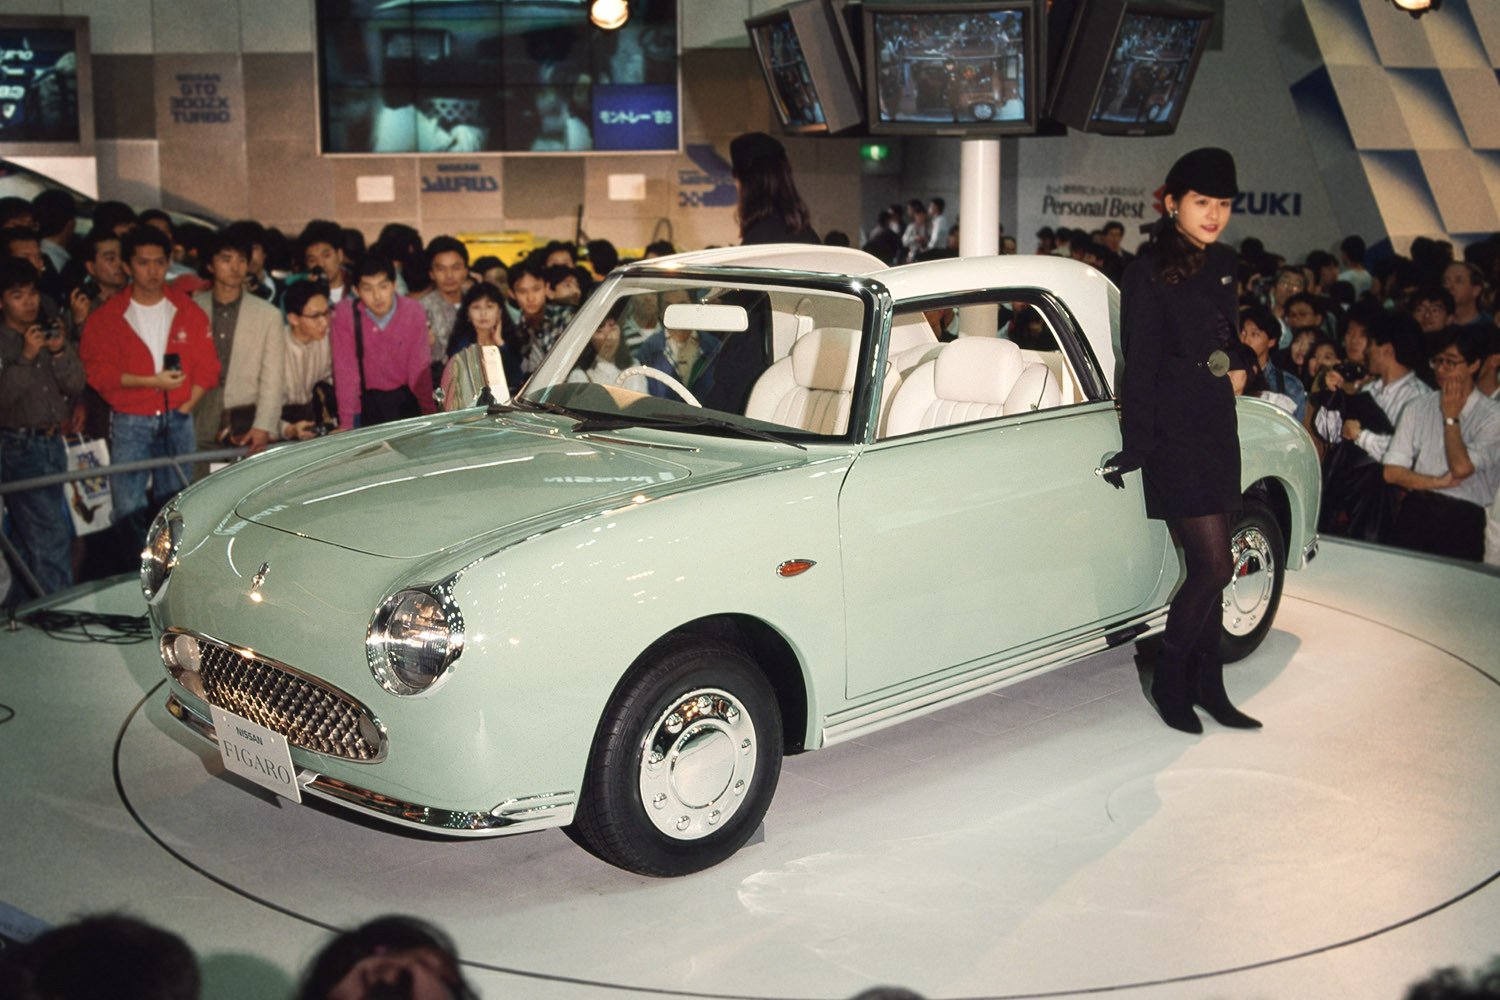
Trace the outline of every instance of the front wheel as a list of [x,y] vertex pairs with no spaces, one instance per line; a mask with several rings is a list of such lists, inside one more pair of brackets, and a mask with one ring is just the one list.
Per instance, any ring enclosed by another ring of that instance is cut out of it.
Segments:
[[1233,575],[1223,594],[1223,631],[1219,650],[1224,663],[1233,662],[1249,656],[1261,643],[1270,629],[1282,594],[1286,560],[1286,547],[1280,526],[1271,510],[1262,501],[1247,498],[1241,515],[1231,530],[1231,555],[1233,562]]
[[724,643],[693,639],[666,643],[635,668],[616,693],[601,722],[592,749],[578,812],[569,834],[583,847],[610,864],[644,875],[677,876],[711,867],[736,852],[759,826],[774,793],[782,756],[781,718],[775,694],[754,661],[740,649]]

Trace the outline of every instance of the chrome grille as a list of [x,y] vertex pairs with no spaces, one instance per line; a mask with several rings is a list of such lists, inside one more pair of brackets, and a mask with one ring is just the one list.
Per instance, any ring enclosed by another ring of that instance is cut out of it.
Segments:
[[323,754],[356,761],[373,762],[384,757],[383,739],[378,724],[364,707],[338,691],[317,684],[273,662],[242,653],[210,639],[200,638],[202,683],[209,702],[284,735],[290,744]]

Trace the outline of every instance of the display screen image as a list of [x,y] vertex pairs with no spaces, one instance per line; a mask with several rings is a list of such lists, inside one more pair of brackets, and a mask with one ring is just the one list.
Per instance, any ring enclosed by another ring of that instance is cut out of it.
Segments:
[[808,127],[825,125],[825,117],[798,36],[789,16],[752,28],[751,34],[771,86],[783,125],[790,127]]
[[0,28],[0,143],[39,143],[76,142],[80,140],[77,43],[74,31],[60,28]]
[[565,152],[594,150],[677,150],[680,142],[676,0],[635,0],[625,26],[607,31],[590,23],[588,0],[318,0],[317,11],[322,144],[324,153]]
[[1023,10],[917,13],[872,11],[867,6],[873,44],[877,123],[963,123],[1024,122],[1028,116],[1028,18]]
[[1174,119],[1192,76],[1193,59],[1200,35],[1208,21],[1199,18],[1128,12],[1124,16],[1091,117],[1094,123],[1130,124],[1168,122]]

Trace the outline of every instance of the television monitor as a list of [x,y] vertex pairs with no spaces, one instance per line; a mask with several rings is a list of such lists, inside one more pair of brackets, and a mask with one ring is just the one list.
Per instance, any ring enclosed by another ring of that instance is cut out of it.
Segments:
[[798,3],[746,20],[745,25],[783,131],[794,134],[827,134],[843,132],[862,123],[863,112],[857,77],[841,35],[836,13],[828,0],[804,0]]
[[677,0],[633,0],[625,25],[608,31],[591,24],[588,0],[316,0],[321,149],[325,154],[631,151],[679,151],[681,144]]
[[1073,24],[1064,60],[1056,77],[1049,107],[1051,116],[1081,131],[1127,135],[1170,134],[1176,130],[1187,95],[1213,24],[1213,10],[1179,0],[1084,0]]
[[981,135],[1034,133],[1037,125],[1043,69],[1045,24],[1042,0],[986,0],[964,3],[883,3],[867,0],[862,9],[864,74],[868,125],[870,133]]
[[92,155],[94,151],[93,108],[88,19],[84,17],[0,16],[0,155],[23,156]]

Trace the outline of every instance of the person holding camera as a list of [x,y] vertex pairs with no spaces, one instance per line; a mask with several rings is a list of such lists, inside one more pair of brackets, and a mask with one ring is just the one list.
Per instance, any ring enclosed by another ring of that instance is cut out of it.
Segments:
[[[67,462],[60,425],[70,417],[73,401],[84,389],[84,369],[59,323],[39,324],[40,297],[35,269],[23,259],[0,260],[0,399],[0,481],[13,482],[65,471]],[[46,594],[72,585],[70,546],[71,534],[62,487],[56,485],[6,495],[18,551]]]
[[[189,297],[165,285],[172,244],[158,229],[138,224],[123,236],[120,249],[130,281],[127,294],[117,294],[94,311],[85,323],[80,352],[88,382],[111,407],[110,450],[114,465],[156,457],[192,454],[195,448],[193,410],[208,389],[219,385],[220,361],[210,333],[209,318]],[[151,470],[112,474],[113,519],[117,523],[147,506],[146,487],[149,478],[155,502],[160,503],[186,485],[187,470],[171,464]]]

